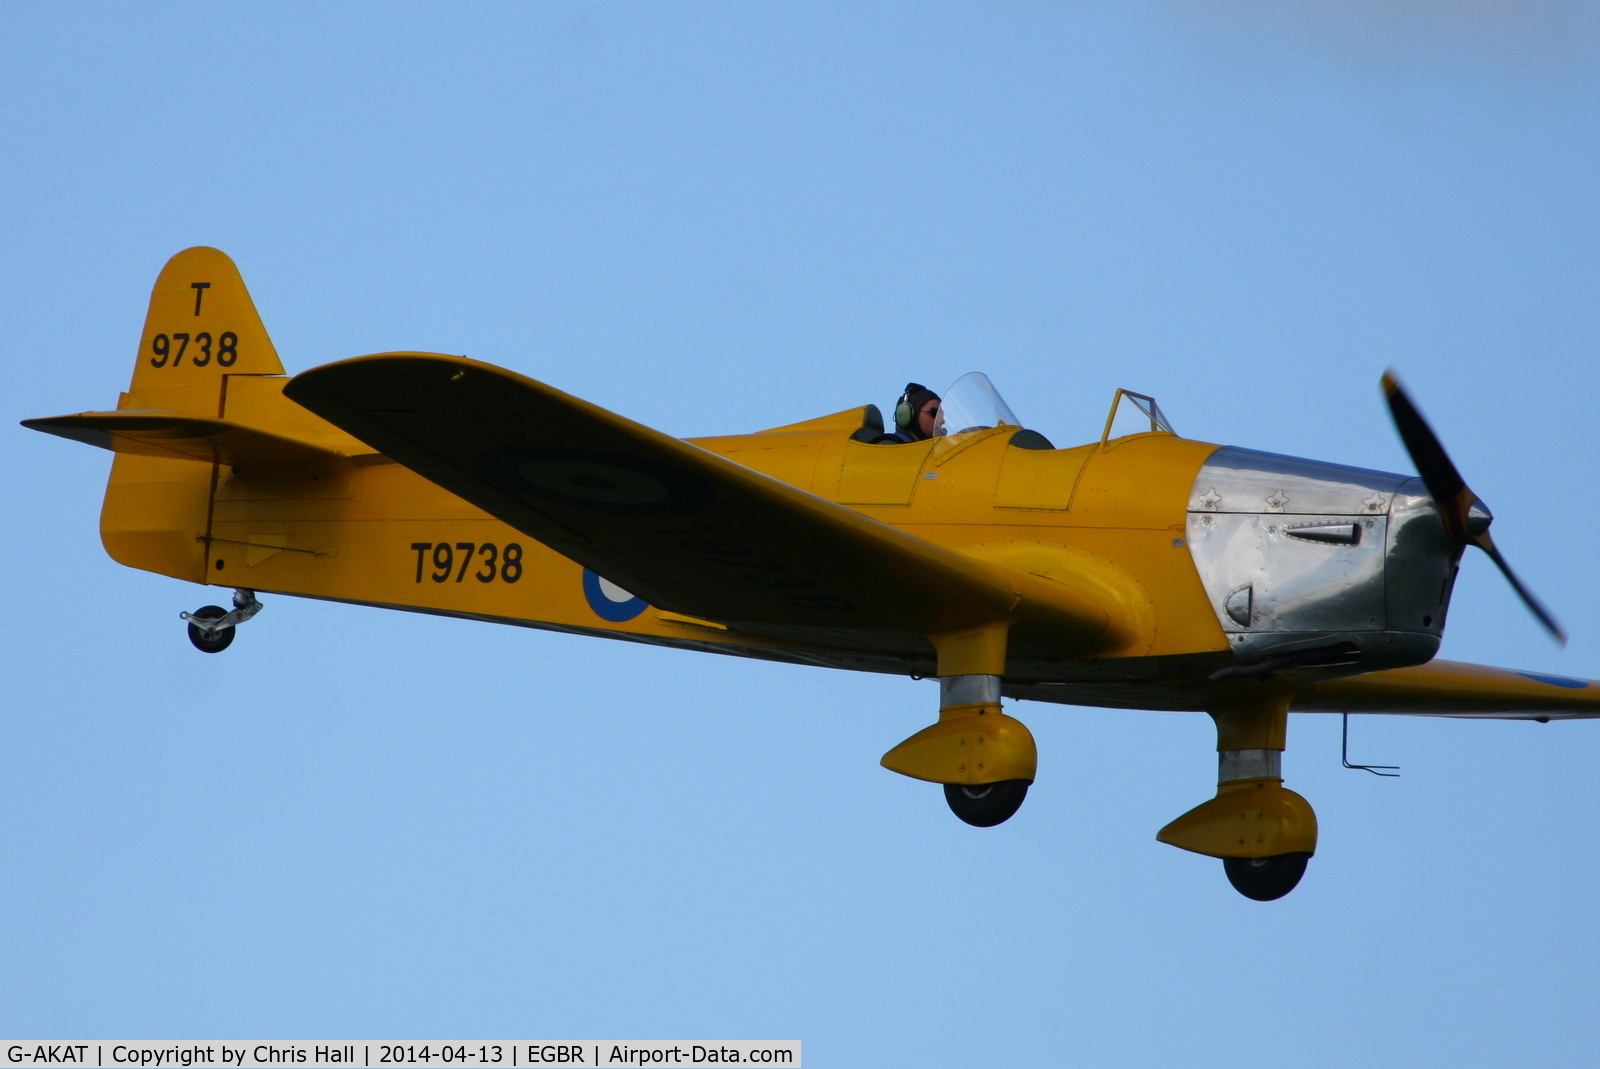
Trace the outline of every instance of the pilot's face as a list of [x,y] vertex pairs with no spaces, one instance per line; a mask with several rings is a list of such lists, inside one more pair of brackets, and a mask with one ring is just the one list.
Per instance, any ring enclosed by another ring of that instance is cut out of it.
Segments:
[[919,411],[917,418],[917,426],[920,433],[926,438],[933,438],[943,434],[943,415],[940,401],[936,399],[929,399]]

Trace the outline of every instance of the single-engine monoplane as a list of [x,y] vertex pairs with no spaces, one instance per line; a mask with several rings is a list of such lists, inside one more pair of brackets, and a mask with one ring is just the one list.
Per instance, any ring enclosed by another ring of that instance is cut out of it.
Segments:
[[[114,451],[100,526],[106,552],[124,565],[234,591],[231,604],[182,613],[195,647],[218,653],[260,608],[257,593],[288,594],[830,668],[939,679],[937,719],[881,757],[888,770],[940,786],[956,817],[978,827],[1000,824],[1020,807],[1038,768],[1035,740],[1002,700],[1208,713],[1216,723],[1218,792],[1159,831],[1160,841],[1221,860],[1234,887],[1251,899],[1277,899],[1296,886],[1317,846],[1316,816],[1280,777],[1289,711],[1542,719],[1600,717],[1600,682],[1435,660],[1464,549],[1483,549],[1550,633],[1563,637],[1553,617],[1518,580],[1490,537],[1491,517],[1394,377],[1382,382],[1392,416],[1420,475],[1385,473],[1179,437],[1152,397],[1119,390],[1100,440],[1061,449],[1021,423],[982,374],[967,375],[944,395],[945,434],[919,442],[885,442],[880,412],[871,404],[755,433],[679,440],[501,367],[457,356],[399,351],[338,361],[288,377],[232,260],[202,246],[176,254],[156,281],[131,382],[115,409],[25,421],[26,426]],[[1114,434],[1119,409],[1142,421],[1134,433]]]

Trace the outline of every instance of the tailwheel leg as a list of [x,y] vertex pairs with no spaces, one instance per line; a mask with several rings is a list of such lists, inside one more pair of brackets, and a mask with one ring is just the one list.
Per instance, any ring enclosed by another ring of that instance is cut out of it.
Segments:
[[251,590],[236,589],[233,596],[234,609],[230,612],[216,605],[204,606],[192,613],[182,611],[179,617],[188,623],[187,634],[192,645],[201,652],[218,653],[229,647],[234,639],[236,626],[253,618],[263,608]]
[[1218,730],[1219,770],[1217,796],[1169,823],[1157,836],[1160,841],[1222,860],[1229,883],[1241,894],[1256,901],[1271,901],[1285,896],[1297,886],[1317,845],[1317,826],[1314,811],[1305,799],[1282,785],[1281,758],[1285,743],[1289,697],[1287,693],[1248,694],[1244,699],[1220,702],[1210,711]]

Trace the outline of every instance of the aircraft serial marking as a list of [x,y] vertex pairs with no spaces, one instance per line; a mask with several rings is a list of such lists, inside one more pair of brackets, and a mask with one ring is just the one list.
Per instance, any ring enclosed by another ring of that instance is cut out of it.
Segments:
[[[154,354],[150,359],[151,366],[157,368],[168,367],[168,357],[172,355],[171,368],[180,366],[192,339],[194,345],[201,349],[202,355],[190,357],[190,363],[197,367],[207,366],[212,358],[212,335],[208,332],[201,332],[192,336],[188,333],[158,334],[152,340],[152,350]],[[216,360],[221,367],[232,367],[237,359],[237,333],[229,331],[221,334],[217,341]],[[172,342],[180,343],[175,356],[171,352]]]
[[[481,569],[473,573],[474,578],[483,583],[492,583],[498,577],[506,583],[516,583],[522,576],[523,568],[522,563],[523,547],[518,543],[507,543],[502,553],[495,544],[413,542],[410,547],[416,554],[415,583],[422,583],[426,557],[431,549],[433,571],[428,576],[436,583],[448,582],[454,570],[456,583],[463,582],[476,554],[484,558]],[[459,570],[455,572],[457,550],[461,551]]]

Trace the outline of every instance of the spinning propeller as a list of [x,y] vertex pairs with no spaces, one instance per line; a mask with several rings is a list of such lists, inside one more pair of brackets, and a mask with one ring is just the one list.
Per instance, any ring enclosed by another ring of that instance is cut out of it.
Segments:
[[1494,517],[1487,507],[1465,483],[1435,434],[1401,386],[1391,370],[1382,376],[1382,385],[1394,423],[1441,517],[1448,537],[1459,546],[1473,545],[1484,551],[1498,567],[1527,607],[1560,644],[1566,644],[1566,634],[1550,613],[1517,577],[1495,545],[1488,531]]

